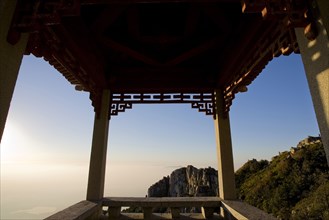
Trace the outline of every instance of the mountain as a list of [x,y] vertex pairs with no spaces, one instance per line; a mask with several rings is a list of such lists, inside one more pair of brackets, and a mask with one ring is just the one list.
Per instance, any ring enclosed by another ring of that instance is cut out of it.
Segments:
[[[308,137],[298,143],[296,147],[292,147],[289,151],[282,152],[278,155],[273,157],[271,161],[253,159],[245,163],[235,174],[237,189],[237,197],[245,202],[250,204],[276,216],[280,219],[329,219],[329,171],[324,150],[320,137]],[[198,169],[192,166],[189,166],[173,171],[170,176],[165,177],[161,180],[151,186],[148,190],[148,197],[181,196],[218,196],[218,186],[217,171],[212,168]]]
[[298,143],[297,147],[292,147],[289,151],[281,152],[269,162],[264,160],[260,161],[252,160],[243,165],[235,174],[238,192],[238,198],[269,213],[271,213],[281,219],[329,219],[329,171],[323,146],[320,138],[309,137]]
[[[169,176],[165,177],[161,180],[149,187],[148,192],[148,197],[183,197],[206,196],[218,196],[218,172],[214,169],[210,167],[203,169],[198,169],[190,165],[189,166],[174,170]],[[200,212],[199,208],[191,207],[182,209],[181,212]],[[165,208],[163,209],[159,208],[153,212],[165,212],[168,210]]]
[[218,172],[212,168],[198,169],[190,165],[189,166],[177,169],[170,174],[170,176],[165,177],[161,180],[151,186],[148,190],[148,197],[163,197],[167,196],[172,197],[202,196],[218,196]]

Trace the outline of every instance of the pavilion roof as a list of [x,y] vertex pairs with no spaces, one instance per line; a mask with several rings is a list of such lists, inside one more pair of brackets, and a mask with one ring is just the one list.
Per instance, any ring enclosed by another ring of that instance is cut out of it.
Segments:
[[22,32],[30,32],[26,54],[33,54],[38,57],[42,57],[57,69],[71,83],[78,89],[89,91],[94,108],[98,111],[101,93],[104,88],[108,88],[114,93],[122,94],[167,93],[211,93],[216,89],[221,89],[225,95],[226,111],[228,111],[235,93],[242,91],[254,80],[270,60],[279,55],[288,55],[292,52],[298,53],[299,51],[294,31],[294,27],[306,27],[310,22],[307,0],[245,0],[241,2],[237,0],[74,0],[61,0],[29,1],[19,0],[13,25],[8,37],[9,41],[14,42]]

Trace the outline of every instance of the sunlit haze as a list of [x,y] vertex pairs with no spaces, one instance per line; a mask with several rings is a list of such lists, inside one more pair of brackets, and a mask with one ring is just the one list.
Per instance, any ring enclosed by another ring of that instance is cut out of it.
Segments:
[[[1,144],[1,219],[41,219],[85,199],[86,193],[94,114],[88,93],[76,91],[63,77],[46,62],[32,56],[25,56],[23,61],[18,78]],[[216,144],[213,118],[198,112],[187,104],[171,105],[147,105],[134,105],[132,109],[111,118],[110,123],[105,190],[105,196],[145,196],[149,186],[179,167],[193,165],[199,168],[211,166],[217,169]],[[269,159],[280,152],[287,150],[309,135],[317,136],[319,132],[302,63],[299,54],[274,59],[263,71],[248,88],[248,92],[237,94],[230,111],[231,128],[235,165],[235,170],[250,159]]]

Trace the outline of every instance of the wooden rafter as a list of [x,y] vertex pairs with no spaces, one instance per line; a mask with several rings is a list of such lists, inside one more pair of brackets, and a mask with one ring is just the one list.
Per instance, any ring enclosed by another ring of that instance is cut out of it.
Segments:
[[103,70],[104,65],[101,60],[101,58],[96,57],[96,53],[92,53],[93,49],[87,50],[93,43],[83,36],[83,35],[88,33],[80,33],[76,31],[72,31],[72,29],[69,29],[63,25],[59,25],[53,28],[54,32],[61,38],[66,40],[61,42],[62,45],[73,54],[78,62],[78,65],[80,65],[89,73],[89,77],[92,77],[99,87],[104,87],[106,81],[104,77],[104,68]]
[[127,46],[115,41],[110,38],[100,36],[99,39],[101,43],[105,46],[109,48],[127,55],[131,57],[136,60],[140,61],[146,64],[153,66],[159,66],[157,67],[163,66],[161,63],[156,60],[137,51]]
[[126,8],[126,6],[116,6],[112,7],[106,7],[97,17],[93,22],[93,23],[91,26],[91,31],[94,33],[98,34],[102,34],[109,26],[113,24],[118,17],[123,13]]
[[174,58],[164,63],[162,63],[156,60],[137,51],[132,49],[129,47],[121,44],[109,38],[103,37],[101,37],[101,42],[106,46],[114,50],[118,51],[146,64],[153,66],[160,67],[168,67],[177,65],[183,62],[204,52],[215,47],[220,44],[220,38],[215,38],[211,40],[203,42],[200,45],[193,48],[180,54]]
[[[236,65],[240,65],[241,64],[241,60],[244,55],[244,50],[245,52],[246,48],[252,45],[252,40],[255,38],[258,31],[262,24],[262,20],[256,18],[250,22],[250,23],[254,24],[252,26],[245,30],[244,34],[234,46],[234,48],[228,48],[227,52],[226,50],[225,52],[226,56],[223,60],[227,63],[226,64],[221,70],[221,74],[218,75],[218,82],[219,86],[224,86],[226,82],[230,81],[230,77],[234,76],[234,73],[232,73],[236,67]],[[238,49],[239,53],[235,53]],[[242,29],[241,32],[243,32]]]
[[221,42],[222,39],[219,37],[217,37],[212,39],[201,43],[200,45],[193,48],[179,55],[165,63],[165,66],[174,66],[179,64],[183,62],[209,50],[209,49],[213,49],[217,47]]

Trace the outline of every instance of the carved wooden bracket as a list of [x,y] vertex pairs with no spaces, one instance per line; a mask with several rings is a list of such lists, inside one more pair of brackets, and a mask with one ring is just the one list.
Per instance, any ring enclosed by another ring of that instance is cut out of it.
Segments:
[[282,24],[286,26],[295,28],[300,27],[304,28],[305,32],[305,36],[310,40],[314,40],[318,33],[314,24],[315,19],[318,15],[316,1],[314,0],[279,0],[281,1],[273,0],[242,0],[242,9],[243,13],[261,13],[264,19],[272,19],[281,20]]

